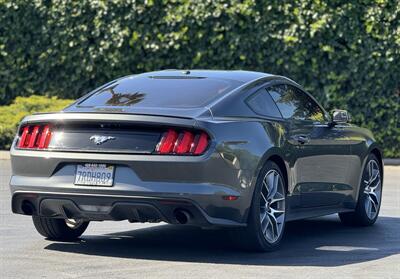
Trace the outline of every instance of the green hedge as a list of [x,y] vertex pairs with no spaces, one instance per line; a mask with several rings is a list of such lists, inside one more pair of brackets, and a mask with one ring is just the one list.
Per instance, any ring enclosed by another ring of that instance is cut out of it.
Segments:
[[62,109],[68,105],[72,103],[72,100],[61,100],[56,97],[52,97],[38,96],[34,95],[29,97],[17,97],[14,102],[10,105],[4,106],[0,106],[0,149],[9,149],[14,137],[19,123],[24,116],[39,112],[47,112],[58,111]]
[[58,0],[50,1],[0,0],[0,104],[8,104],[17,96],[28,96],[34,93],[55,95],[64,98],[75,98],[105,82],[123,75],[166,68],[199,68],[256,70],[289,76],[303,85],[330,109],[336,107],[350,110],[355,122],[373,130],[377,139],[385,147],[385,156],[400,157],[400,135],[399,118],[400,100],[400,2],[395,0],[355,0],[351,1],[327,0],[243,0],[219,0],[191,1],[187,0],[107,1],[76,1]]

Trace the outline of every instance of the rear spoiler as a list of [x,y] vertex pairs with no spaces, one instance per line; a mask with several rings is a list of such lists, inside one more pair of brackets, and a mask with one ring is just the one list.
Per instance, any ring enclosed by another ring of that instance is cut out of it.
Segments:
[[196,119],[192,118],[187,118],[167,116],[149,115],[136,114],[122,113],[68,113],[60,112],[58,113],[49,113],[37,114],[25,117],[21,122],[20,125],[45,122],[54,123],[73,122],[77,121],[82,122],[120,122],[125,123],[162,124],[160,125],[174,123],[175,125],[189,127],[196,127]]

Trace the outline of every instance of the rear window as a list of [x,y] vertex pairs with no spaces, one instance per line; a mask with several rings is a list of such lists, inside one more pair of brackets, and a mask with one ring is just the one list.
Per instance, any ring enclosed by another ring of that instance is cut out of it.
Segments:
[[238,81],[226,79],[220,79],[196,77],[191,78],[169,77],[171,76],[163,77],[161,76],[153,77],[144,76],[146,77],[136,77],[126,78],[110,85],[77,104],[81,107],[110,106],[156,107],[179,108],[186,108],[201,107],[241,85],[242,83]]

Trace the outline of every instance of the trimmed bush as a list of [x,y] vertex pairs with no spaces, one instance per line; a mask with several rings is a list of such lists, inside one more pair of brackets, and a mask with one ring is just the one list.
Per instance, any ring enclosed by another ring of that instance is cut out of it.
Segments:
[[0,1],[0,104],[8,104],[17,96],[28,96],[32,94],[48,94],[65,98],[75,98],[105,82],[124,75],[166,68],[198,68],[255,70],[288,76],[302,84],[329,109],[342,108],[350,111],[356,124],[372,129],[378,141],[385,148],[385,156],[400,157],[400,127],[399,123],[400,93],[400,2],[395,0],[359,0],[355,1],[321,0],[245,0],[206,0],[202,1],[160,0],[138,1],[130,0],[110,1],[20,0],[8,1]]
[[63,100],[56,97],[50,97],[33,95],[29,97],[17,97],[14,102],[10,105],[6,106],[0,106],[0,149],[9,149],[16,132],[18,125],[22,118],[28,115],[39,112],[48,112],[59,111],[68,105],[72,103],[72,100]]

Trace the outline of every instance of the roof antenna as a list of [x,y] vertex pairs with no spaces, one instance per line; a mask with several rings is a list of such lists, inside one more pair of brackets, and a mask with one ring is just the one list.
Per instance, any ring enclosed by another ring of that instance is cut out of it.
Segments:
[[181,72],[184,74],[187,75],[191,74],[190,73],[190,71],[189,70],[185,70]]

